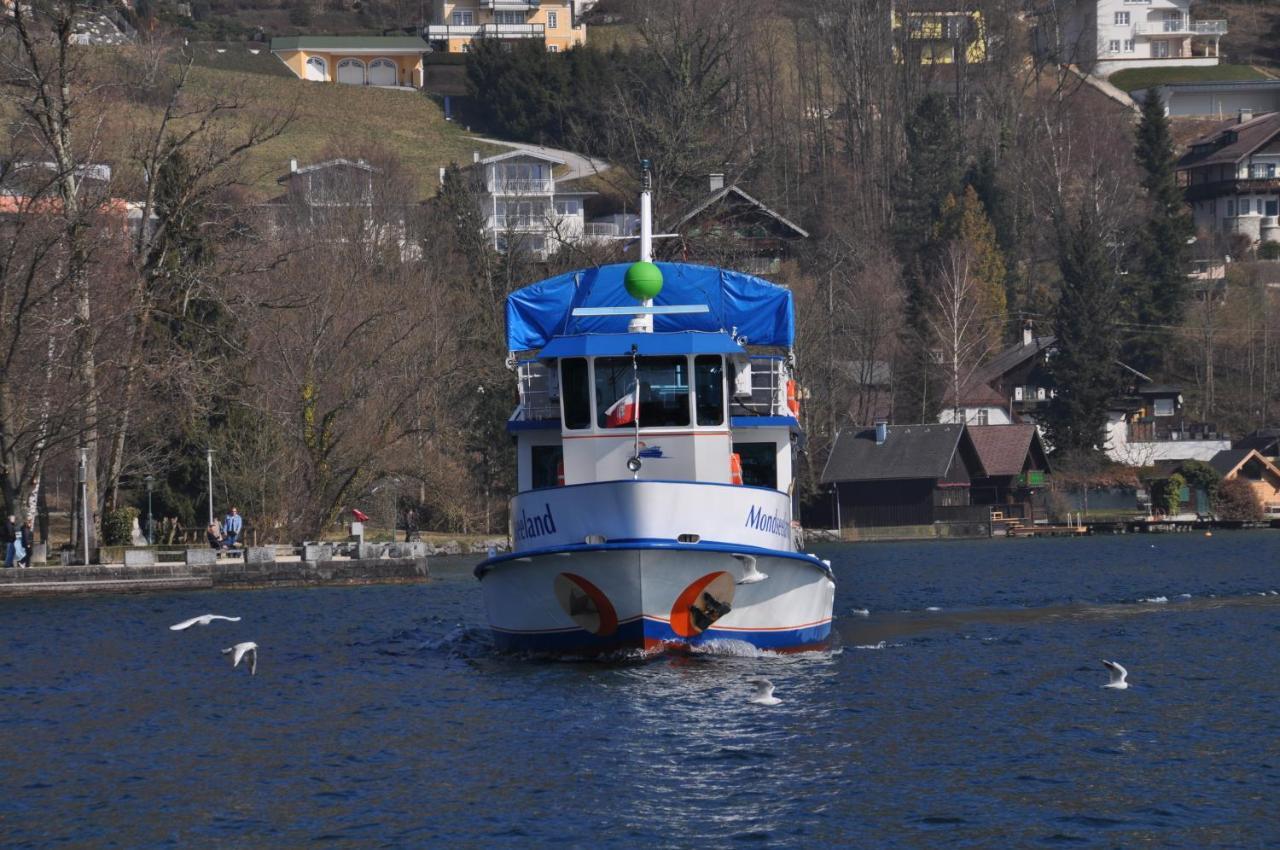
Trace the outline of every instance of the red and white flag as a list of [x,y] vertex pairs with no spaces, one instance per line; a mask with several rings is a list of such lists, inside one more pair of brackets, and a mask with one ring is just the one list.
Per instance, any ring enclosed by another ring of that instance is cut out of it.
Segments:
[[636,418],[638,399],[637,388],[633,384],[633,388],[606,409],[606,427],[620,427],[634,422]]

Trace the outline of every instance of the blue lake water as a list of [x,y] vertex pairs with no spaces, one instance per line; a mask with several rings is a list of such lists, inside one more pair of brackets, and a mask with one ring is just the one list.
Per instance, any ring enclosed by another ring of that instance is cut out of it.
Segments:
[[[0,844],[6,847],[267,847],[727,847],[1280,846],[1280,532],[1221,532],[1213,536],[1132,536],[1065,541],[992,541],[827,547],[837,573],[838,643],[832,651],[785,657],[726,652],[612,664],[511,659],[494,653],[482,627],[479,588],[464,562],[434,561],[435,579],[424,585],[0,601]],[[257,676],[232,669],[219,650],[244,639],[262,646]],[[783,702],[771,709],[747,703],[747,677],[771,677]],[[173,633],[166,626],[205,611],[241,615],[243,620]],[[1130,668],[1130,691],[1105,690],[1101,658],[1114,658]]]

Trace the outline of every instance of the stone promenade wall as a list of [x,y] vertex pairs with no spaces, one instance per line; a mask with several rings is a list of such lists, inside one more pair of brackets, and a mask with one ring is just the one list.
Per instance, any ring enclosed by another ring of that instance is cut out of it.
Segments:
[[213,564],[157,564],[133,566],[117,565],[65,566],[0,569],[0,598],[76,593],[141,592],[227,587],[236,588],[404,583],[422,582],[430,578],[426,557],[410,558],[344,559],[310,561],[226,560]]

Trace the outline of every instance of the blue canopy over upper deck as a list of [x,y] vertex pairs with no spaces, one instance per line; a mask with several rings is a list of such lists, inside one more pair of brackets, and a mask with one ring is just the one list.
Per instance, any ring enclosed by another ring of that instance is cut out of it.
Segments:
[[[794,307],[790,290],[750,275],[713,267],[679,263],[657,263],[663,274],[663,288],[653,303],[658,306],[707,305],[708,313],[655,315],[654,328],[656,333],[696,332],[731,333],[743,344],[790,348],[794,341]],[[617,307],[636,306],[636,301],[625,290],[624,278],[629,262],[566,273],[517,290],[507,297],[506,313],[508,349],[513,352],[541,349],[555,337],[627,333],[629,316],[572,316],[573,310],[582,307]]]

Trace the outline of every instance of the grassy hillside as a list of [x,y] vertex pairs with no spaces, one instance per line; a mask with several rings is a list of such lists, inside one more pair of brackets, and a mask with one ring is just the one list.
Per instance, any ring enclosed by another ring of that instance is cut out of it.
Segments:
[[1109,82],[1124,91],[1129,92],[1168,83],[1189,82],[1209,82],[1266,79],[1267,75],[1248,65],[1222,65],[1207,67],[1139,68],[1123,70],[1113,74],[1108,78]]
[[[309,82],[296,79],[271,52],[257,44],[233,43],[225,45],[195,46],[196,62],[190,81],[191,93],[201,100],[235,98],[246,106],[230,116],[224,128],[232,138],[279,113],[294,111],[294,119],[283,135],[248,153],[241,175],[252,195],[265,199],[279,193],[276,178],[287,171],[290,157],[304,164],[329,156],[356,155],[376,150],[385,152],[396,158],[414,183],[415,198],[432,196],[438,185],[438,169],[452,162],[470,162],[475,149],[487,155],[499,149],[466,140],[465,129],[445,120],[440,106],[422,93]],[[127,153],[128,139],[155,122],[163,103],[141,104],[121,98],[109,105],[108,121],[120,142],[111,147]],[[119,58],[105,50],[93,60],[99,71],[107,71]],[[115,154],[125,177],[129,176],[123,156]]]

